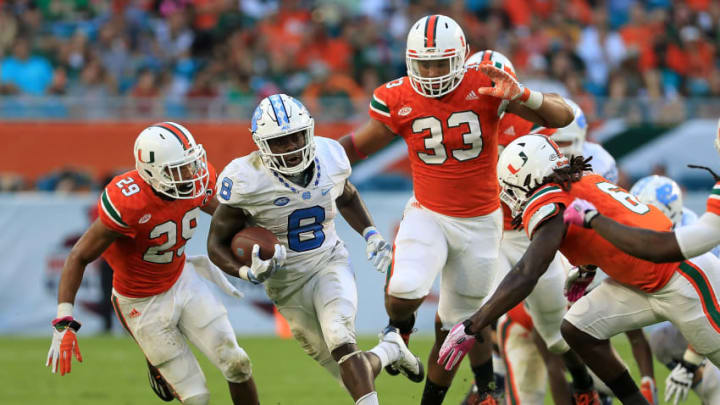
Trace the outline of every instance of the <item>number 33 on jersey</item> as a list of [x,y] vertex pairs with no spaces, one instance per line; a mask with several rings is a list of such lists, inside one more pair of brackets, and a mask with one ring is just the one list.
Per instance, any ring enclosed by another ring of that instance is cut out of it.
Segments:
[[499,207],[497,178],[495,174],[497,161],[497,131],[499,119],[506,105],[501,99],[477,94],[476,88],[491,86],[490,79],[475,68],[469,68],[458,88],[444,96],[436,98],[423,97],[414,91],[406,76],[378,87],[373,94],[369,110],[370,117],[383,123],[392,131],[405,139],[411,164],[415,197],[420,204],[436,212],[453,217],[472,217],[489,214]]
[[122,174],[116,177],[107,185],[98,202],[99,220],[108,228],[127,237],[116,239],[102,255],[114,270],[113,279],[113,287],[122,295],[129,297],[145,297],[163,292],[173,285],[182,272],[185,259],[185,245],[195,232],[202,207],[213,197],[216,177],[214,168],[208,164],[209,178],[206,194],[193,199],[184,199],[172,200],[153,191],[152,187],[143,180],[136,170]]

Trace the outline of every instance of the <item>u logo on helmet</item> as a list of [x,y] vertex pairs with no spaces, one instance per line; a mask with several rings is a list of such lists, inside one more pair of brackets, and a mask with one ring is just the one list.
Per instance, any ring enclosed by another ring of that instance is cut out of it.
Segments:
[[148,161],[144,161],[142,158],[142,150],[140,149],[138,149],[137,155],[138,160],[144,163],[150,164],[155,162],[155,156],[154,151],[150,151],[149,154],[149,159]]

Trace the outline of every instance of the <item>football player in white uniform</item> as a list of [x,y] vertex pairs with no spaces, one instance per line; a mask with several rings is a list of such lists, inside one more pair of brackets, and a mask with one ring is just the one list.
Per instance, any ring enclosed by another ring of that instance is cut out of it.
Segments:
[[[357,348],[354,325],[357,308],[357,291],[346,248],[336,233],[334,220],[338,211],[366,241],[368,257],[379,271],[385,271],[391,259],[391,249],[373,225],[372,220],[356,189],[348,180],[351,170],[350,163],[341,145],[334,140],[314,136],[314,121],[305,107],[297,99],[281,94],[263,99],[252,116],[252,137],[260,150],[230,162],[219,177],[218,197],[221,204],[212,220],[208,242],[208,249],[211,259],[226,272],[254,283],[265,283],[266,292],[289,323],[292,333],[307,353],[336,377],[340,378],[358,405],[379,404],[374,387],[374,378],[384,366],[392,365],[416,383],[424,378],[422,363],[407,348],[396,328],[390,327],[384,330],[379,344],[365,353]],[[275,247],[275,257],[265,261],[260,259],[258,245],[254,247],[252,266],[243,266],[230,251],[230,241],[237,232],[249,225],[261,226],[273,232],[281,243]]]
[[[699,355],[692,349],[676,327],[668,322],[650,332],[650,341],[653,352],[658,360],[667,366],[673,372],[666,378],[665,395],[665,401],[669,402],[673,397],[675,404],[685,399],[691,387],[706,405],[720,403],[720,370],[713,364],[705,361],[704,357]],[[659,208],[673,223],[673,229],[690,225],[697,221],[698,217],[693,211],[683,205],[682,191],[677,183],[668,177],[656,175],[651,175],[638,180],[629,191],[642,203],[651,204]]]

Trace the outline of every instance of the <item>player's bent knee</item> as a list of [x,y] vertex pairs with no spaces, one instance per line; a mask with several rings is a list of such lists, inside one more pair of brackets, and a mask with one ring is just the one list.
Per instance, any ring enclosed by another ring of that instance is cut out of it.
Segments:
[[448,303],[442,302],[438,309],[438,315],[442,324],[442,328],[449,331],[457,324],[471,317],[482,304],[482,297],[475,297],[456,295]]
[[185,398],[181,401],[183,405],[205,405],[209,404],[210,400],[210,394],[211,393],[208,392],[204,393]]
[[393,297],[403,299],[417,299],[422,298],[429,293],[423,287],[421,283],[419,283],[417,278],[405,277],[399,274],[393,274],[388,284],[387,294]]
[[235,347],[225,349],[220,351],[220,367],[224,377],[227,381],[235,383],[243,383],[250,379],[252,375],[252,369],[249,357],[243,349],[236,346]]
[[569,351],[570,347],[566,341],[558,333],[557,339],[553,339],[552,341],[546,343],[548,351],[555,354],[563,354]]
[[580,334],[578,329],[567,320],[563,320],[560,330],[563,338],[571,347],[575,344],[579,343]]

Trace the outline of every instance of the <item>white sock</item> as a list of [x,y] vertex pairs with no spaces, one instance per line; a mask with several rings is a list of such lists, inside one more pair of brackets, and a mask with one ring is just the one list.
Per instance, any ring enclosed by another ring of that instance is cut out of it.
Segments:
[[380,360],[383,368],[390,364],[394,363],[396,361],[400,358],[400,348],[396,344],[389,342],[381,342],[368,352],[375,354]]
[[356,405],[379,405],[379,402],[377,392],[373,391],[365,395],[356,401]]

